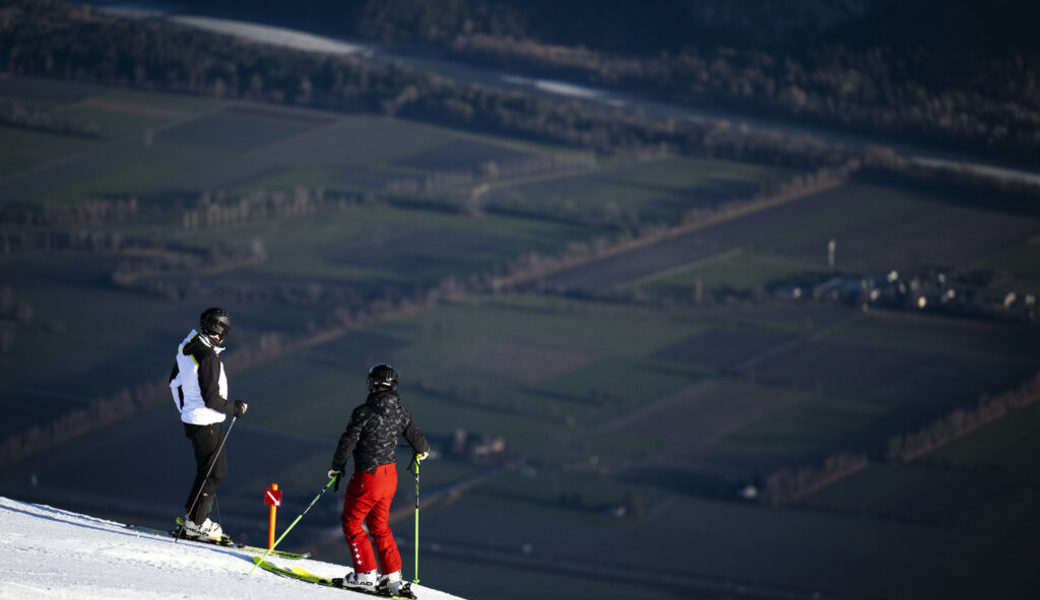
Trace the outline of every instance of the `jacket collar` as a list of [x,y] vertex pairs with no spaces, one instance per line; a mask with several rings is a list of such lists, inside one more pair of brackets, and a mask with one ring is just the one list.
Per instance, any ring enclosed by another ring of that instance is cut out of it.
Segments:
[[214,344],[209,336],[202,334],[196,330],[194,328],[189,335],[189,338],[193,336],[197,336],[200,341],[205,345],[213,349],[217,355],[221,354],[226,348],[223,346]]

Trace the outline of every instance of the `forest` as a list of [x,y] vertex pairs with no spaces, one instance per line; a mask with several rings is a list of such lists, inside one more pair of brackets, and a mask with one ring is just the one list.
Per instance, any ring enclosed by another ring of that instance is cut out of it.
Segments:
[[[318,2],[297,13],[276,2],[247,2],[250,13],[273,22],[323,27],[327,34],[406,43],[422,42],[437,45],[461,59],[645,93],[696,106],[716,106],[787,117],[848,129],[1027,159],[1040,148],[1040,47],[1029,25],[1040,17],[1036,4],[1019,0],[892,2],[887,0],[829,3],[806,0],[775,5],[769,2],[681,1],[646,3],[627,1],[610,3],[488,0],[443,0],[424,2],[366,0],[351,2]],[[176,4],[204,9],[206,1],[184,0]],[[224,9],[231,13],[237,4],[231,1]]]

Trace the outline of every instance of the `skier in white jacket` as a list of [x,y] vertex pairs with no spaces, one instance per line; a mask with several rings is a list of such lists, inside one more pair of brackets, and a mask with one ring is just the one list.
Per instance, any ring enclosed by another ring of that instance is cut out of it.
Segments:
[[228,470],[225,451],[220,445],[222,438],[222,427],[227,415],[244,416],[248,406],[240,401],[229,402],[227,380],[223,364],[219,357],[225,348],[223,344],[231,328],[231,319],[227,312],[217,306],[206,310],[200,315],[199,330],[192,330],[179,345],[169,383],[174,401],[180,413],[186,436],[191,440],[197,467],[193,484],[184,508],[188,515],[183,530],[186,537],[218,542],[224,537],[221,526],[209,519],[216,490]]

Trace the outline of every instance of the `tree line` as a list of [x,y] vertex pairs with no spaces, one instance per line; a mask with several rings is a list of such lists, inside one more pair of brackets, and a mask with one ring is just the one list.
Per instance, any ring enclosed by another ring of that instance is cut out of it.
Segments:
[[240,42],[232,38],[161,22],[123,19],[94,12],[88,7],[62,4],[53,0],[13,0],[0,23],[0,68],[15,75],[51,77],[74,81],[307,106],[338,111],[399,115],[463,128],[550,141],[602,152],[667,146],[679,152],[800,167],[841,164],[849,158],[847,152],[810,136],[796,137],[738,129],[727,122],[660,121],[620,112],[616,109],[563,102],[523,92],[499,90],[431,76],[401,65],[377,66],[346,57],[315,54]]
[[265,245],[259,240],[254,240],[248,245],[241,247],[220,243],[201,248],[155,242],[160,251],[128,256],[111,274],[110,279],[114,285],[128,289],[140,289],[178,300],[177,287],[168,281],[174,274],[189,273],[195,275],[212,274],[263,263],[267,258]]
[[72,117],[57,117],[50,114],[38,104],[32,104],[8,98],[0,98],[0,124],[14,127],[64,135],[89,138],[98,138],[101,133],[101,128],[96,122],[84,120]]
[[13,330],[15,325],[23,325],[33,322],[35,314],[35,307],[27,301],[19,298],[15,288],[5,284],[0,290],[0,354],[8,354],[14,347],[16,336]]
[[[96,399],[83,407],[66,412],[43,424],[31,426],[24,431],[11,435],[0,441],[0,464],[9,463],[28,455],[127,418],[142,410],[173,401],[167,381],[163,378],[125,388],[110,396]],[[243,370],[282,354],[284,343],[281,334],[274,332],[262,333],[253,343],[242,344],[226,362],[228,369]]]
[[959,408],[935,420],[916,431],[894,437],[889,440],[884,458],[889,462],[906,463],[971,433],[978,429],[1015,411],[1020,410],[1040,400],[1040,373],[1016,387],[994,396],[984,395],[980,397],[974,407]]
[[842,452],[825,458],[820,466],[781,469],[765,478],[763,488],[758,498],[761,503],[772,506],[779,506],[798,500],[851,475],[868,466],[872,460],[901,464],[907,463],[968,435],[984,426],[1035,403],[1040,399],[1040,373],[1013,388],[994,396],[982,395],[974,407],[957,408],[914,431],[890,437],[883,451],[873,456],[863,453]]
[[290,190],[271,190],[261,187],[236,196],[224,190],[204,190],[198,197],[194,207],[185,209],[181,216],[183,231],[220,229],[257,221],[329,210],[342,210],[349,206],[361,204],[389,204],[474,215],[483,212],[482,194],[490,189],[490,184],[508,184],[541,178],[561,176],[595,168],[596,158],[591,153],[569,155],[559,154],[484,162],[476,169],[438,172],[420,177],[404,177],[388,181],[381,190],[362,193],[331,189],[321,186],[296,185]]
[[[494,187],[565,176],[595,169],[597,164],[596,155],[589,153],[574,154],[555,154],[548,156],[535,156],[504,160],[491,160],[481,163],[478,168],[436,173],[419,177],[404,177],[386,182],[382,196],[390,203],[417,204],[422,206],[445,209],[468,215],[479,215],[487,210],[486,194]],[[543,218],[549,215],[540,213],[532,216]]]
[[571,242],[560,254],[548,256],[533,252],[522,255],[507,266],[504,273],[486,276],[487,291],[498,293],[554,273],[639,247],[648,245],[756,211],[841,185],[862,166],[860,161],[852,160],[845,165],[833,168],[824,167],[803,175],[797,175],[776,189],[763,191],[749,198],[736,198],[709,208],[694,208],[683,213],[679,223],[672,225],[653,224],[636,226],[619,232],[612,236],[601,236],[588,241]]
[[81,200],[71,204],[57,203],[46,199],[41,205],[27,204],[10,204],[0,207],[0,224],[7,224],[23,227],[94,227],[106,224],[128,222],[139,217],[137,196],[132,196],[122,200]]
[[132,196],[121,200],[83,200],[67,204],[45,200],[40,204],[18,203],[8,203],[0,208],[0,225],[9,225],[15,228],[50,227],[73,228],[86,228],[137,220],[139,216],[137,196]]
[[[477,33],[457,35],[449,44],[456,57],[504,68],[522,68],[549,76],[573,78],[594,85],[652,94],[682,103],[733,108],[784,117],[794,117],[902,139],[924,139],[1026,158],[1040,149],[1040,109],[1036,101],[1040,90],[1040,56],[1020,55],[1013,60],[974,58],[969,67],[949,65],[935,55],[905,58],[889,48],[854,49],[838,44],[815,49],[806,56],[778,55],[755,49],[712,48],[650,57],[611,56],[583,48],[544,44],[530,39]],[[949,74],[954,69],[975,73],[971,79],[956,82]]]
[[[1023,3],[998,9],[967,0],[920,2],[879,10],[866,9],[840,26],[821,25],[841,11],[822,3],[798,7],[753,3],[734,6],[732,2],[703,0],[692,5],[576,2],[475,0],[371,0],[360,2],[352,22],[343,23],[363,36],[392,40],[425,41],[443,46],[459,59],[586,82],[593,85],[652,93],[678,102],[735,108],[826,123],[903,138],[921,138],[1031,159],[1040,145],[1040,47],[1028,23],[1034,23],[1039,11]],[[923,31],[915,23],[929,23]]]
[[[385,41],[426,43],[440,46],[459,59],[620,89],[636,90],[683,103],[722,106],[811,120],[889,136],[920,138],[1031,159],[1040,145],[1040,46],[1032,26],[1040,11],[1026,2],[1006,3],[998,8],[970,0],[927,0],[911,3],[842,3],[735,3],[724,0],[703,0],[693,3],[659,3],[532,0],[315,0],[302,9],[271,0],[229,0],[223,5],[254,18]],[[179,3],[206,8],[205,0],[183,0]]]
[[96,229],[82,229],[74,231],[26,230],[15,233],[8,232],[0,233],[0,257],[55,255],[75,253],[82,253],[100,255],[114,255],[122,253],[149,252],[148,248],[154,248],[156,241],[150,239],[127,236],[117,232],[107,232]]
[[326,195],[324,186],[310,187],[299,185],[293,188],[291,192],[258,188],[238,197],[230,197],[224,189],[216,191],[206,190],[201,193],[195,207],[184,211],[182,217],[183,230],[187,231],[215,229],[272,218],[280,218],[293,215],[310,214],[324,207]]

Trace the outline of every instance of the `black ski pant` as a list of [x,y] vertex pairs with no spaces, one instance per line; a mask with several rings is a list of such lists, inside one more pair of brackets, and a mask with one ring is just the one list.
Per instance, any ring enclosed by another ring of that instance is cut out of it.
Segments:
[[[202,524],[209,516],[218,486],[226,474],[227,464],[225,449],[221,447],[219,455],[217,451],[222,439],[222,423],[207,425],[196,425],[184,423],[185,435],[191,440],[197,467],[196,474],[190,494],[186,501],[185,512],[191,511],[188,518],[197,524]],[[194,510],[191,509],[194,502]],[[210,468],[212,460],[212,471]]]

